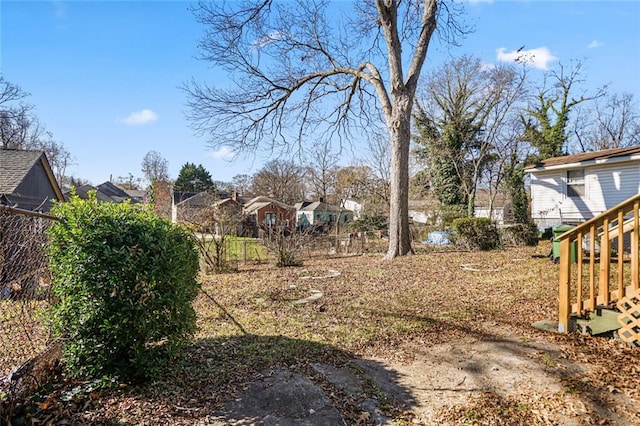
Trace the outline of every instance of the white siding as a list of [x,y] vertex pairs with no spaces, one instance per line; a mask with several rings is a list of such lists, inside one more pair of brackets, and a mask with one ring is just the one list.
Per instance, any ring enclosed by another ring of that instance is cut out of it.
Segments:
[[409,210],[408,214],[411,221],[415,223],[423,224],[427,224],[429,223],[430,215],[423,211]]
[[[490,219],[494,222],[500,225],[504,225],[504,208],[500,207],[496,208],[494,207],[491,211],[491,215]],[[478,218],[489,218],[490,214],[490,209],[486,207],[475,207],[474,212],[474,216]]]
[[575,198],[566,196],[566,169],[536,172],[531,174],[531,207],[532,219],[540,225],[549,225],[561,223],[575,223],[584,221],[598,215],[619,203],[640,192],[640,163],[630,163],[592,166],[585,168],[585,193],[584,197]]
[[531,182],[530,186],[531,196],[531,213],[534,221],[545,221],[551,224],[556,223],[560,223],[560,210],[564,197],[565,185],[563,177],[565,171],[546,171],[531,174]]
[[616,167],[603,165],[588,168],[589,180],[591,191],[590,195],[594,202],[593,207],[595,215],[600,213],[631,197],[640,192],[640,164],[630,164],[620,165]]
[[342,200],[342,205],[346,210],[350,210],[354,212],[354,220],[360,219],[363,208],[362,204],[354,200],[348,199],[345,200]]

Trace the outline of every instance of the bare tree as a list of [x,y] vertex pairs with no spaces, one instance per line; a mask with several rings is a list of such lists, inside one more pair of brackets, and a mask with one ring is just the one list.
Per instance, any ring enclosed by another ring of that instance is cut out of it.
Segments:
[[330,142],[327,141],[318,143],[308,154],[308,162],[305,168],[305,176],[307,181],[308,191],[314,199],[322,199],[328,202],[336,203],[338,201],[334,199],[329,200],[330,194],[335,199],[336,174],[339,155],[332,151]]
[[74,160],[70,153],[65,149],[63,144],[52,139],[52,134],[47,132],[48,138],[40,141],[38,147],[46,152],[47,158],[51,166],[54,175],[60,186],[67,185],[71,183],[71,178],[67,176],[67,168],[74,164]]
[[584,61],[576,61],[568,68],[559,63],[558,69],[550,70],[541,89],[539,89],[536,99],[520,117],[525,128],[521,139],[527,142],[537,150],[537,157],[529,160],[540,160],[563,155],[576,150],[572,145],[570,129],[572,114],[580,104],[600,98],[606,94],[606,88],[601,88],[592,94],[581,93],[576,97],[575,92],[580,90],[580,84],[584,82],[583,72]]
[[141,171],[143,172],[145,178],[151,186],[154,182],[161,181],[165,181],[169,180],[168,162],[158,151],[149,151],[143,159]]
[[73,159],[62,143],[53,139],[53,134],[45,129],[34,113],[34,107],[25,101],[29,94],[16,85],[8,82],[0,75],[0,148],[11,149],[32,149],[44,151],[50,164],[55,177],[61,186],[67,183],[66,171],[68,166],[72,164]]
[[245,197],[249,192],[252,185],[252,176],[245,174],[235,175],[232,179],[232,184],[236,192]]
[[602,150],[632,146],[640,144],[640,115],[637,103],[631,93],[626,92],[621,95],[613,94],[597,100],[592,111],[582,111],[583,121],[578,121],[573,130],[583,151]]
[[242,206],[234,200],[219,200],[216,195],[206,194],[201,196],[205,205],[197,205],[193,206],[188,204],[178,210],[178,220],[186,225],[193,231],[201,259],[204,264],[204,273],[217,272],[215,273],[225,272],[231,269],[228,260],[227,251],[230,238],[237,233],[245,217],[242,211]]
[[207,86],[194,81],[186,87],[189,97],[189,117],[195,130],[210,135],[213,146],[230,145],[237,151],[252,152],[266,143],[268,149],[292,147],[292,140],[302,143],[310,134],[325,131],[325,135],[346,136],[355,128],[360,132],[383,120],[388,130],[391,159],[391,198],[388,259],[411,253],[408,213],[408,173],[412,110],[418,81],[437,22],[446,22],[439,33],[450,41],[465,30],[454,21],[461,4],[437,0],[378,0],[354,3],[350,10],[345,3],[303,0],[281,3],[271,0],[257,0],[233,3],[200,3],[194,10],[197,19],[206,26],[206,33],[200,45],[204,52],[201,58],[227,70],[235,83],[234,87]]
[[369,181],[372,175],[371,169],[365,165],[353,165],[339,168],[336,173],[336,195],[341,199],[346,199],[350,198],[362,200],[368,198],[370,185]]
[[129,173],[125,176],[118,176],[115,180],[115,184],[123,189],[128,190],[138,190],[141,188],[142,178],[136,177],[131,173]]
[[253,176],[252,183],[252,191],[257,195],[264,195],[273,198],[286,204],[292,205],[304,199],[303,168],[291,161],[285,161],[273,160],[263,165],[265,166]]
[[16,85],[5,80],[4,77],[0,76],[0,140],[2,148],[22,148],[30,123],[33,106],[24,101],[30,95]]
[[391,178],[389,145],[386,141],[383,135],[379,133],[375,133],[368,141],[368,149],[364,156],[364,163],[369,167],[372,172],[373,176],[369,181],[370,191],[375,194],[375,198],[384,202],[386,206],[390,207],[390,182]]

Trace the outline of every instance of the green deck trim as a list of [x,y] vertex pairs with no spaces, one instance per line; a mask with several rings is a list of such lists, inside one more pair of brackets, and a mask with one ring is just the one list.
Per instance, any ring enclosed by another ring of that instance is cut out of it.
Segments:
[[590,320],[578,320],[578,322],[585,326],[591,335],[597,335],[614,331],[622,327],[617,320],[621,312],[607,309],[602,309],[602,315],[598,316],[595,312],[590,313]]

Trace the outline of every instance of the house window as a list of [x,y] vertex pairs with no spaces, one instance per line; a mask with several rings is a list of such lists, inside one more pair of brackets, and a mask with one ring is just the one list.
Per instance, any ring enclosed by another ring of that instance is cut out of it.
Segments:
[[265,216],[265,225],[268,226],[275,226],[276,224],[276,213],[266,213]]
[[567,171],[567,197],[585,197],[585,186],[584,169],[579,170],[571,170]]

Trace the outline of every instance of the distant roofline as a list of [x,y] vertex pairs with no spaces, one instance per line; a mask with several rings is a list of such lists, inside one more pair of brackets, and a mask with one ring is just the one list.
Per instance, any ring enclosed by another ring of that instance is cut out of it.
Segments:
[[625,161],[640,160],[640,146],[634,146],[630,147],[618,148],[613,149],[562,156],[554,157],[526,166],[525,171],[530,173],[538,171],[549,170],[566,169],[574,167],[583,167],[593,165],[613,163]]

